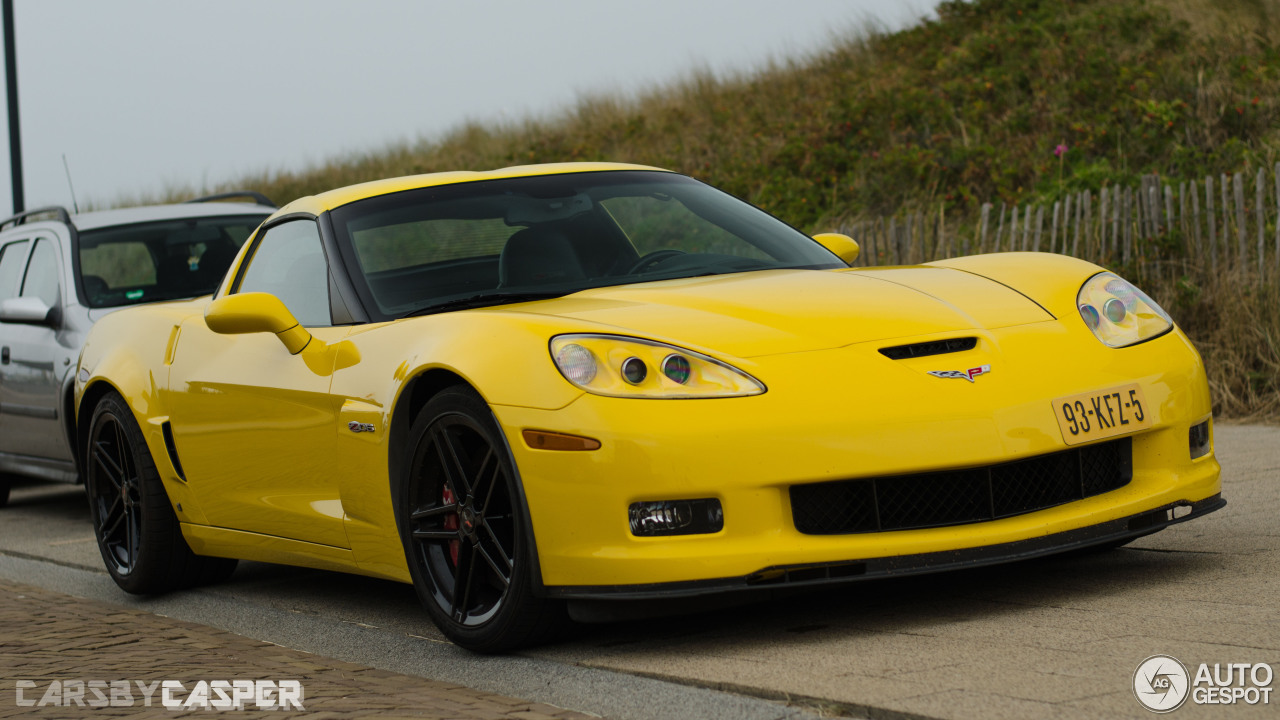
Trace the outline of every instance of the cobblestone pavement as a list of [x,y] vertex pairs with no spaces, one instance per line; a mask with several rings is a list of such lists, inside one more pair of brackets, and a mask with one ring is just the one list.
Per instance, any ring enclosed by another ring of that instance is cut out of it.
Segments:
[[[200,681],[300,681],[303,710],[264,711],[248,699],[244,710],[273,717],[305,717],[309,720],[360,718],[456,718],[470,720],[566,720],[594,716],[480,691],[453,684],[385,671],[314,655],[187,622],[0,580],[0,717],[172,717],[195,712],[165,708],[157,681],[179,681],[183,687],[170,693],[170,700],[187,702],[197,695]],[[151,687],[150,702],[138,682]],[[114,685],[117,706],[111,706]]]

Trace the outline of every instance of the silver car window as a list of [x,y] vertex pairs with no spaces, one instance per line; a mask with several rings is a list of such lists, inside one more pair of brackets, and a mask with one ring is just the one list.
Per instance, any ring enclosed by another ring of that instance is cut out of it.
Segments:
[[49,307],[54,307],[60,305],[60,290],[57,251],[52,242],[46,239],[39,239],[31,254],[21,293],[21,297],[37,297]]
[[26,258],[29,241],[25,240],[19,240],[0,247],[0,299],[12,298],[18,295],[24,262]]

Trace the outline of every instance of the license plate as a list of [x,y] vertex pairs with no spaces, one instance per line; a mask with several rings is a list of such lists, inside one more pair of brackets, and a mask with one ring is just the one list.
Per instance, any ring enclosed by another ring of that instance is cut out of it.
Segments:
[[1053,407],[1064,441],[1070,445],[1116,436],[1149,428],[1153,422],[1139,384],[1134,383],[1118,387],[1084,393],[1054,400]]

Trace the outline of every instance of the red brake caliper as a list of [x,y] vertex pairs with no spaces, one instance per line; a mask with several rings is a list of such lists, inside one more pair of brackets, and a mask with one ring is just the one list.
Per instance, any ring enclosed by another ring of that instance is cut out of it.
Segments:
[[[456,531],[459,527],[459,515],[456,511],[444,519],[444,530]],[[452,561],[456,568],[459,559],[460,543],[459,539],[449,540],[449,549]],[[442,501],[445,505],[454,504],[455,500],[451,487],[445,486],[442,493]]]

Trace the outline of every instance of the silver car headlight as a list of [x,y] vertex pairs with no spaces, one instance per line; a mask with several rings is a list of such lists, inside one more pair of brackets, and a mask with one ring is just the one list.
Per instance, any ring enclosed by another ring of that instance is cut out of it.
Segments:
[[1171,317],[1152,299],[1132,284],[1110,272],[1103,272],[1092,277],[1084,283],[1078,294],[1077,305],[1081,317],[1097,338],[1109,347],[1118,348],[1137,344],[1168,332],[1174,326]]

